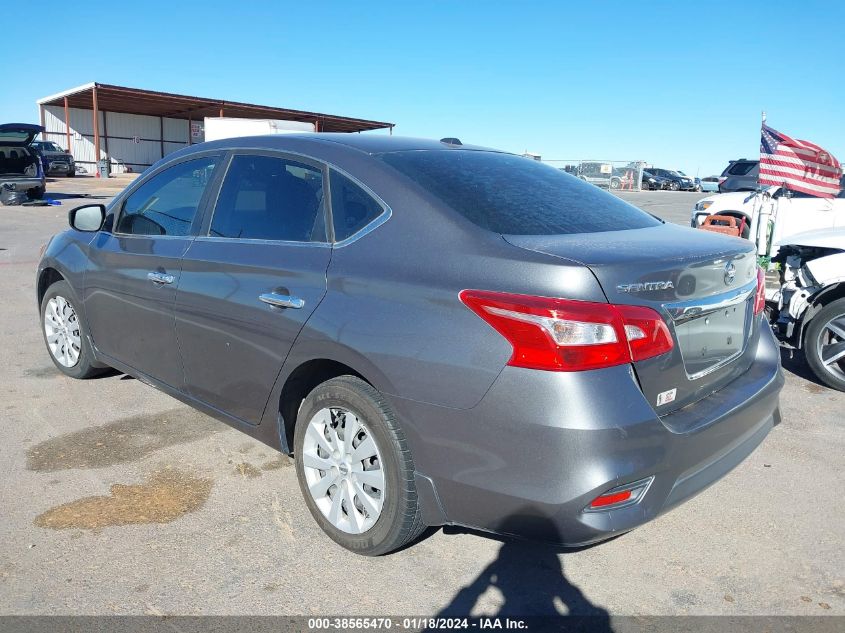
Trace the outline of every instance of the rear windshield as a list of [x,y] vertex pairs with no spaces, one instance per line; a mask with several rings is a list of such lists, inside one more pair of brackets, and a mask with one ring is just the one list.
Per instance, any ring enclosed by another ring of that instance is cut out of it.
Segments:
[[728,175],[741,176],[746,175],[758,164],[755,162],[736,162],[729,166],[725,171],[724,175]]
[[457,150],[409,151],[382,154],[380,158],[478,226],[497,233],[523,235],[552,235],[600,232],[642,228],[658,225],[661,221],[597,187],[550,166],[523,157],[492,152]]

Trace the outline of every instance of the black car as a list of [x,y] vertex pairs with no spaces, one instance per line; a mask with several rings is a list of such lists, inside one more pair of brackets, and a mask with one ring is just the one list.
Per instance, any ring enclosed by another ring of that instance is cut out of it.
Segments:
[[32,142],[31,147],[38,151],[41,157],[44,171],[47,174],[61,174],[70,177],[75,176],[76,168],[73,156],[54,142],[41,140]]
[[691,191],[695,190],[696,185],[693,179],[678,172],[678,171],[660,168],[649,168],[649,172],[654,175],[667,179],[669,182],[669,189],[674,191],[683,190]]
[[670,189],[672,181],[654,174],[649,171],[643,171],[641,185],[641,190],[655,190]]

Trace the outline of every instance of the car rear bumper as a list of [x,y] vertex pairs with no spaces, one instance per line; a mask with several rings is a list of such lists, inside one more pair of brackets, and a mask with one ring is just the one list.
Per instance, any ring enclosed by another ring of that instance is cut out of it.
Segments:
[[[441,522],[574,545],[597,542],[632,529],[662,514],[721,478],[749,455],[779,421],[778,398],[783,382],[777,345],[769,328],[763,328],[754,364],[744,375],[711,396],[660,419],[641,393],[630,366],[576,373],[541,372],[507,366],[481,402],[471,410],[455,410],[391,397],[409,439],[417,470],[432,482],[438,507],[426,509],[426,516],[442,516]],[[614,487],[652,477],[653,481],[638,503],[620,509],[601,511],[584,511],[593,499]]]

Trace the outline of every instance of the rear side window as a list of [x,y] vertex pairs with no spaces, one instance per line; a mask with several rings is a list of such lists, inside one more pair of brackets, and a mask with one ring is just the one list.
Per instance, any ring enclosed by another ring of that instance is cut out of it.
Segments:
[[281,158],[257,155],[235,155],[228,169],[216,204],[209,235],[220,237],[305,242],[326,242],[326,235],[321,171],[308,165]]
[[331,191],[332,213],[335,235],[335,241],[342,241],[357,232],[379,216],[384,210],[377,201],[359,186],[343,175],[333,170],[331,170]]
[[148,180],[132,193],[125,201],[116,232],[127,234],[184,236],[189,234],[203,194],[217,164],[218,157],[205,157],[182,162],[159,173]]
[[462,150],[389,152],[380,156],[382,160],[402,173],[476,225],[496,233],[526,235],[547,235],[601,232],[650,227],[661,224],[659,220],[595,186],[540,162],[513,155],[490,152]]

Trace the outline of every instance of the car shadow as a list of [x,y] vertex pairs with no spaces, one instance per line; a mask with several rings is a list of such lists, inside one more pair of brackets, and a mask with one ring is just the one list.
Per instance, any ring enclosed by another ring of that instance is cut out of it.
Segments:
[[829,389],[829,387],[819,380],[811,370],[802,352],[798,350],[781,347],[780,351],[781,357],[781,364],[784,370],[788,371],[794,375],[825,389]]
[[[506,536],[498,536],[482,533],[486,537],[501,541],[501,546],[495,559],[482,570],[474,580],[459,590],[448,604],[439,611],[435,617],[452,618],[474,615],[504,618],[533,618],[531,629],[559,626],[561,617],[570,616],[568,624],[577,625],[573,630],[607,633],[612,631],[609,613],[605,608],[590,601],[579,587],[568,580],[564,572],[562,554],[570,554],[589,547],[571,548],[539,541],[528,541]],[[558,533],[549,519],[530,516],[528,520],[532,534],[544,534],[543,538],[553,538]],[[498,529],[504,533],[521,531],[526,526],[526,516],[509,517]],[[477,533],[472,530],[446,528],[443,533]],[[492,591],[501,594],[498,598],[489,598],[479,605],[480,598]],[[498,605],[491,614],[489,604],[492,602]],[[571,616],[578,616],[576,623]]]

